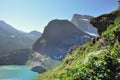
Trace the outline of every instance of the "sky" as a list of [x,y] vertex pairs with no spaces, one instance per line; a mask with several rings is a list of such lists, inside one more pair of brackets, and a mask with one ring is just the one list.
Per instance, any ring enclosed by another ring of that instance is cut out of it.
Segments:
[[24,32],[29,32],[33,30],[37,30],[38,31],[43,32],[44,28],[48,23],[50,21],[54,19],[66,19],[71,20],[71,19],[74,13],[75,14],[90,15],[95,17],[101,15],[101,14],[110,13],[112,11],[117,9],[118,7],[118,0],[0,0],[0,20],[4,20],[7,23],[11,25],[15,28],[19,30],[26,31]]

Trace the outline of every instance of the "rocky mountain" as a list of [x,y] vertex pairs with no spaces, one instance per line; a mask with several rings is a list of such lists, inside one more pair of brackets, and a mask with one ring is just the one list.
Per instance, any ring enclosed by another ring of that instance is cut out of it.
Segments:
[[94,36],[98,36],[98,33],[96,28],[90,23],[90,19],[92,19],[94,17],[87,15],[74,14],[72,19],[71,22],[76,25],[79,29],[85,32],[90,35]]
[[58,19],[50,21],[46,27],[45,28],[43,33],[40,38],[36,41],[33,47],[33,50],[36,52],[38,52],[43,55],[48,56],[52,58],[60,60],[64,58],[67,54],[68,49],[71,47],[75,46],[82,45],[87,42],[91,40],[91,36],[88,35],[76,27],[74,24],[67,20],[56,20]]
[[26,49],[30,47],[32,47],[32,46],[34,43],[38,38],[38,36],[36,36],[29,34],[25,32],[20,31],[16,29],[10,25],[3,21],[0,21],[0,53],[5,52],[6,52],[19,49]]

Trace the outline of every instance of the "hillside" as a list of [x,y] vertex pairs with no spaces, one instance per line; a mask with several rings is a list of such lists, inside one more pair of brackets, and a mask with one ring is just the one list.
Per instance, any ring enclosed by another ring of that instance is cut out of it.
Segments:
[[[119,62],[120,56],[120,9],[108,14],[104,14],[108,17],[101,18],[101,16],[96,18],[94,18],[94,22],[93,25],[98,25],[96,26],[98,30],[101,35],[101,37],[100,37],[95,40],[84,45],[80,47],[74,52],[71,54],[67,55],[67,56],[63,61],[61,65],[55,68],[40,75],[37,79],[38,80],[120,80],[120,74],[119,76],[120,66],[120,60]],[[114,19],[109,18],[109,15],[116,15],[114,18]],[[104,16],[103,14],[102,16]],[[101,24],[102,23],[104,24]]]

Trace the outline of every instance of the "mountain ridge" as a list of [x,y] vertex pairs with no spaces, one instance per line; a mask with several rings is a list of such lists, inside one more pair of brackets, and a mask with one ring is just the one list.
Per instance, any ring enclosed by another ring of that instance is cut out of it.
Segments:
[[[16,29],[12,26],[8,24],[4,21],[0,21],[0,50],[1,54],[3,52],[13,51],[11,50],[25,49],[32,47],[33,43],[36,41],[39,36],[32,36],[29,34],[25,32],[21,31],[20,31]],[[31,42],[28,42],[29,41]]]

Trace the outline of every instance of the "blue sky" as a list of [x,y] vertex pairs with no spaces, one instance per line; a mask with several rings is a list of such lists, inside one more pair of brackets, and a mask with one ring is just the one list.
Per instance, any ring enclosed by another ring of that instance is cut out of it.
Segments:
[[83,14],[95,16],[98,16],[102,14],[108,13],[116,9],[117,9],[118,5],[117,0],[0,0],[0,20],[3,20],[9,24],[20,30],[28,32],[33,30],[37,30],[42,32],[44,28],[48,23],[50,21],[54,19],[66,19],[71,20],[73,14]]

